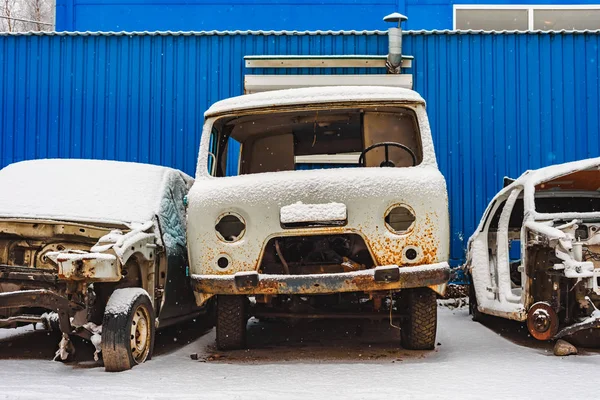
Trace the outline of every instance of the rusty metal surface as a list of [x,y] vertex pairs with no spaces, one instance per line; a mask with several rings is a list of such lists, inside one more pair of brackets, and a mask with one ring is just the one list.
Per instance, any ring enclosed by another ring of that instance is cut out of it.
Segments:
[[[190,192],[188,235],[190,256],[190,269],[193,273],[203,275],[211,274],[228,275],[239,272],[257,270],[263,258],[266,244],[273,238],[292,236],[342,235],[355,234],[362,237],[376,265],[395,265],[412,266],[447,261],[449,229],[445,183],[437,168],[423,164],[416,167],[423,171],[418,175],[399,168],[357,168],[350,174],[328,170],[310,171],[296,171],[285,175],[285,183],[276,174],[264,176],[257,174],[250,177],[240,176],[234,180],[206,179],[206,183],[198,180]],[[281,205],[293,203],[298,201],[308,204],[330,202],[344,203],[348,211],[348,220],[346,226],[311,227],[284,229],[279,224],[279,210]],[[224,210],[233,210],[243,216],[249,225],[243,240],[235,244],[221,242],[216,237],[212,226],[195,222],[205,218],[217,218]],[[416,219],[410,231],[402,234],[396,234],[389,231],[384,222],[386,210],[399,203],[410,208],[414,213]],[[231,259],[227,268],[219,268],[215,261],[226,255]],[[413,248],[417,253],[416,259],[408,260],[404,254],[407,248]],[[370,200],[376,194],[379,204],[371,204]],[[216,202],[217,193],[229,193]],[[424,121],[426,116],[423,111],[417,113]],[[395,185],[388,184],[393,180]]]
[[121,267],[116,257],[109,254],[98,253],[70,254],[60,254],[54,258],[59,267],[58,270],[58,278],[62,280],[87,281],[90,282],[98,281],[103,282],[118,282],[121,278]]
[[70,319],[76,312],[84,309],[86,307],[83,304],[74,302],[50,290],[42,289],[37,290],[24,290],[12,292],[8,292],[0,293],[0,309],[26,307],[33,307],[42,308],[58,312],[59,327],[63,333],[71,333],[72,329]]
[[482,313],[487,314],[498,317],[506,318],[517,321],[525,321],[527,318],[527,312],[523,309],[519,309],[518,311],[510,312],[504,312],[489,308],[478,305],[478,310]]
[[14,266],[0,265],[0,280],[18,281],[46,283],[55,284],[57,280],[57,275],[51,272],[25,267],[18,267]]
[[0,293],[0,309],[7,308],[30,307],[36,307],[43,308],[59,312],[60,311],[66,311],[71,314],[72,314],[84,308],[83,304],[78,303],[71,301],[64,297],[52,291],[43,289],[37,290],[28,290]]
[[[258,318],[262,317],[281,318],[304,319],[354,319],[383,320],[390,319],[390,312],[373,312],[351,313],[347,312],[335,313],[306,313],[284,312],[254,311],[253,310],[252,315]],[[393,319],[399,319],[405,316],[395,313],[391,315]]]
[[90,239],[90,244],[110,231],[111,228],[105,227],[101,227],[88,224],[72,222],[64,222],[40,219],[20,219],[2,218],[0,221],[0,233],[30,238],[49,238],[56,237],[69,238]]
[[[438,263],[424,266],[399,268],[395,266],[384,267],[398,269],[397,280],[392,281],[386,280],[379,282],[375,280],[375,269],[345,273],[306,275],[273,275],[252,273],[223,276],[207,275],[192,275],[194,290],[199,293],[222,294],[324,294],[343,292],[365,292],[423,287],[447,283],[450,271],[447,263]],[[240,277],[248,277],[248,285],[240,284]],[[238,277],[236,286],[236,276]]]
[[530,333],[536,340],[550,340],[557,334],[559,325],[559,319],[557,314],[550,304],[543,302],[537,302],[529,309],[527,319],[527,326]]
[[0,318],[0,324],[10,324],[15,322],[34,323],[39,323],[43,321],[43,319],[41,316],[31,315],[16,315],[18,316],[14,316],[5,318]]
[[580,331],[590,329],[600,329],[600,317],[591,317],[583,321],[569,326],[564,328],[557,333],[552,339],[559,339],[573,334]]

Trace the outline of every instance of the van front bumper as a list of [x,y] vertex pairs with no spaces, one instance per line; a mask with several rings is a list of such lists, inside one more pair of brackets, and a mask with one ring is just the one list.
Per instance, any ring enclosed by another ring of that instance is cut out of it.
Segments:
[[421,287],[429,287],[443,295],[450,275],[450,268],[446,262],[440,263],[406,267],[399,267],[395,265],[377,267],[373,269],[350,272],[325,274],[289,275],[281,275],[261,274],[255,271],[247,272],[240,272],[230,275],[201,275],[193,274],[191,277],[194,289],[197,293],[208,294],[239,295],[253,295],[262,294],[266,295],[289,294],[330,294],[344,292],[367,292],[405,289]]

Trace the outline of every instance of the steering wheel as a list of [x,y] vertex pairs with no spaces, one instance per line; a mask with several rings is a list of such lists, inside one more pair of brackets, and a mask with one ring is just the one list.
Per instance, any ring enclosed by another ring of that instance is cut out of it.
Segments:
[[396,147],[404,150],[410,154],[413,163],[412,166],[416,166],[417,165],[415,153],[407,146],[397,142],[380,142],[372,145],[364,149],[361,153],[358,161],[359,165],[365,167],[365,157],[366,153],[376,148],[381,147],[385,147],[385,161],[381,162],[380,167],[395,167],[395,165],[389,158],[389,147]]

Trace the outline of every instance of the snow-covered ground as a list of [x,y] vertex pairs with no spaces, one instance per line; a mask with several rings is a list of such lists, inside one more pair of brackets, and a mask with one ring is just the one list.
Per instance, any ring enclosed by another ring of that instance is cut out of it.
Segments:
[[[0,329],[0,398],[124,398],[293,399],[459,398],[591,398],[596,388],[597,375],[600,370],[600,351],[581,351],[580,355],[561,358],[553,355],[551,345],[534,341],[519,324],[491,319],[484,325],[471,321],[465,308],[452,310],[442,306],[439,310],[438,346],[434,352],[410,352],[398,348],[399,338],[398,331],[386,324],[367,324],[359,327],[357,322],[325,321],[288,326],[270,322],[251,324],[249,334],[251,350],[222,353],[214,351],[214,330],[206,331],[191,323],[163,330],[157,340],[155,357],[145,364],[123,373],[106,373],[100,365],[92,361],[93,346],[79,344],[80,361],[68,364],[50,361],[58,339],[42,331],[32,332],[22,327],[17,337],[13,331]],[[198,353],[199,360],[190,359],[192,353]]]

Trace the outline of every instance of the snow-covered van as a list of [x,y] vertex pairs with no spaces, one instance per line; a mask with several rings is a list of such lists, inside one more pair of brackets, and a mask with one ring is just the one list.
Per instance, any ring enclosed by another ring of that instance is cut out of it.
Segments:
[[206,113],[195,182],[188,195],[188,249],[193,283],[198,306],[217,296],[217,346],[223,350],[244,347],[247,317],[400,319],[402,346],[412,349],[431,349],[435,346],[436,324],[436,293],[443,294],[448,280],[449,225],[447,192],[444,178],[438,169],[424,99],[417,93],[405,87],[337,86],[278,90],[235,97],[215,103]]
[[102,356],[106,370],[115,371],[126,369],[151,358],[156,328],[196,316],[203,311],[196,306],[187,268],[184,198],[193,181],[192,177],[173,169],[145,164],[92,160],[53,159],[18,162],[0,170],[0,186],[4,189],[0,199],[0,329],[27,323],[40,323],[63,332],[56,359],[65,360],[74,349],[69,335],[80,336],[91,341]]
[[527,322],[528,330],[534,338],[541,340],[556,339],[600,327],[600,259],[600,157],[527,171],[516,180],[505,178],[505,187],[494,197],[486,210],[476,231],[469,240],[466,267],[472,282],[470,294],[470,310],[475,320],[482,313]]

